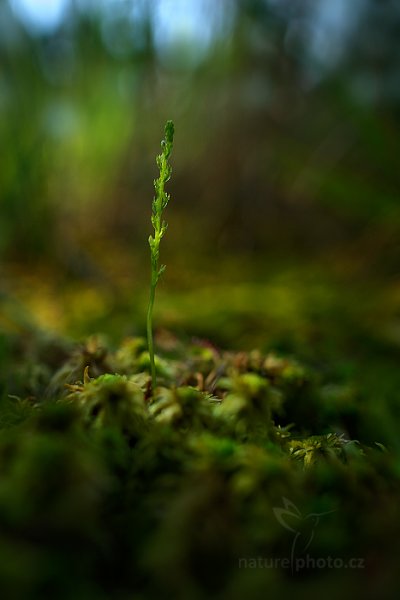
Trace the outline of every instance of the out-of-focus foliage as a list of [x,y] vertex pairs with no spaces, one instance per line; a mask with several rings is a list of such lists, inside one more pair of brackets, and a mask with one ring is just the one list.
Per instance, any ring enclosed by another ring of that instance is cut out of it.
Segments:
[[[179,138],[175,166],[173,231],[191,252],[209,255],[237,252],[313,253],[339,247],[383,257],[380,266],[399,257],[394,241],[399,226],[397,157],[398,151],[399,52],[396,33],[400,17],[397,2],[297,2],[257,0],[179,2],[142,0],[68,3],[61,21],[43,30],[22,11],[23,0],[1,1],[0,94],[2,162],[0,185],[2,203],[1,244],[6,254],[31,259],[39,254],[50,258],[66,273],[105,272],[98,260],[113,245],[142,249],[153,170],[151,153],[160,125],[168,115],[175,120]],[[348,243],[359,240],[360,250]],[[171,241],[169,252],[177,254]]]

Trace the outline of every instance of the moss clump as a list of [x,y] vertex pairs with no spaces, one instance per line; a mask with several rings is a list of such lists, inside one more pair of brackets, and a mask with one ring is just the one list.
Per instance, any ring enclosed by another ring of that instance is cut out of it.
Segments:
[[110,428],[115,429],[135,438],[141,437],[146,427],[146,408],[144,400],[144,393],[137,382],[125,375],[111,374],[105,374],[95,379],[90,379],[87,368],[85,372],[84,384],[68,385],[71,392],[67,397],[70,401],[76,401],[81,409],[83,421],[91,428]]
[[[70,349],[62,363],[54,366],[47,385],[53,388],[52,395],[4,397],[0,405],[0,583],[8,596],[39,597],[46,588],[59,598],[157,597],[167,594],[177,598],[238,597],[291,594],[295,582],[307,595],[344,585],[366,592],[365,569],[374,568],[374,586],[384,577],[388,589],[395,586],[394,569],[400,549],[397,513],[400,494],[400,462],[395,452],[379,443],[369,445],[352,439],[347,429],[349,410],[343,395],[332,397],[334,389],[321,373],[292,359],[271,354],[223,352],[201,342],[179,343],[168,349],[169,357],[156,357],[160,384],[155,393],[151,386],[151,364],[142,358],[146,349],[143,339],[130,338],[114,351],[98,339]],[[292,572],[295,559],[304,559],[304,546],[309,560],[359,558],[364,568],[315,570],[311,566]],[[255,561],[275,559],[274,568],[242,567],[239,560]],[[293,545],[296,534],[304,545]],[[12,561],[19,560],[20,570]]]

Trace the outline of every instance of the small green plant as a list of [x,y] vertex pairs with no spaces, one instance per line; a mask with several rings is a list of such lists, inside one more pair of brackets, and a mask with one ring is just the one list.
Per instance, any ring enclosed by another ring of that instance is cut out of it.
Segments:
[[150,293],[147,316],[147,329],[148,347],[150,359],[152,386],[153,392],[156,387],[156,371],[154,355],[153,328],[153,311],[156,287],[159,279],[166,267],[163,265],[159,266],[159,249],[161,240],[165,233],[167,228],[167,224],[162,218],[163,211],[167,205],[170,198],[169,194],[165,192],[165,185],[171,177],[172,169],[168,161],[173,145],[174,129],[174,125],[172,121],[168,120],[165,126],[165,136],[161,143],[161,153],[156,157],[156,161],[159,171],[159,177],[154,180],[155,195],[153,199],[151,220],[154,230],[154,237],[149,235],[149,241],[151,257],[151,274]]

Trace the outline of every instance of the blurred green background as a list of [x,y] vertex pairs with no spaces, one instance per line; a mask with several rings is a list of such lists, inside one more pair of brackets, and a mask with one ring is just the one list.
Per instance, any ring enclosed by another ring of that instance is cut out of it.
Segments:
[[167,218],[170,227],[163,243],[161,260],[168,265],[157,298],[155,324],[184,336],[204,336],[221,347],[275,349],[313,362],[335,382],[351,381],[369,396],[374,411],[390,410],[385,429],[398,419],[400,323],[399,239],[400,219],[399,195],[400,5],[394,0],[314,1],[264,0],[0,0],[0,233],[2,316],[2,331],[22,331],[34,325],[77,339],[100,330],[116,341],[129,334],[143,334],[148,290],[150,216],[156,155],[167,117],[175,122],[176,134]]

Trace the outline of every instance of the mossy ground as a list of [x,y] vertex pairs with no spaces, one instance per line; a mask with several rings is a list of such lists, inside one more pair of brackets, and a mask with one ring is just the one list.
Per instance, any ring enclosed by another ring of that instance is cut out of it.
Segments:
[[400,548],[398,510],[400,487],[400,464],[396,449],[390,447],[391,436],[373,438],[376,414],[358,388],[336,378],[327,370],[283,352],[223,351],[209,341],[195,338],[183,341],[165,330],[157,336],[158,389],[152,394],[146,340],[133,336],[114,347],[98,336],[78,345],[40,334],[3,338],[9,356],[7,386],[0,404],[0,582],[5,598],[141,598],[170,596],[176,598],[232,598],[322,594],[326,597],[394,597]]

